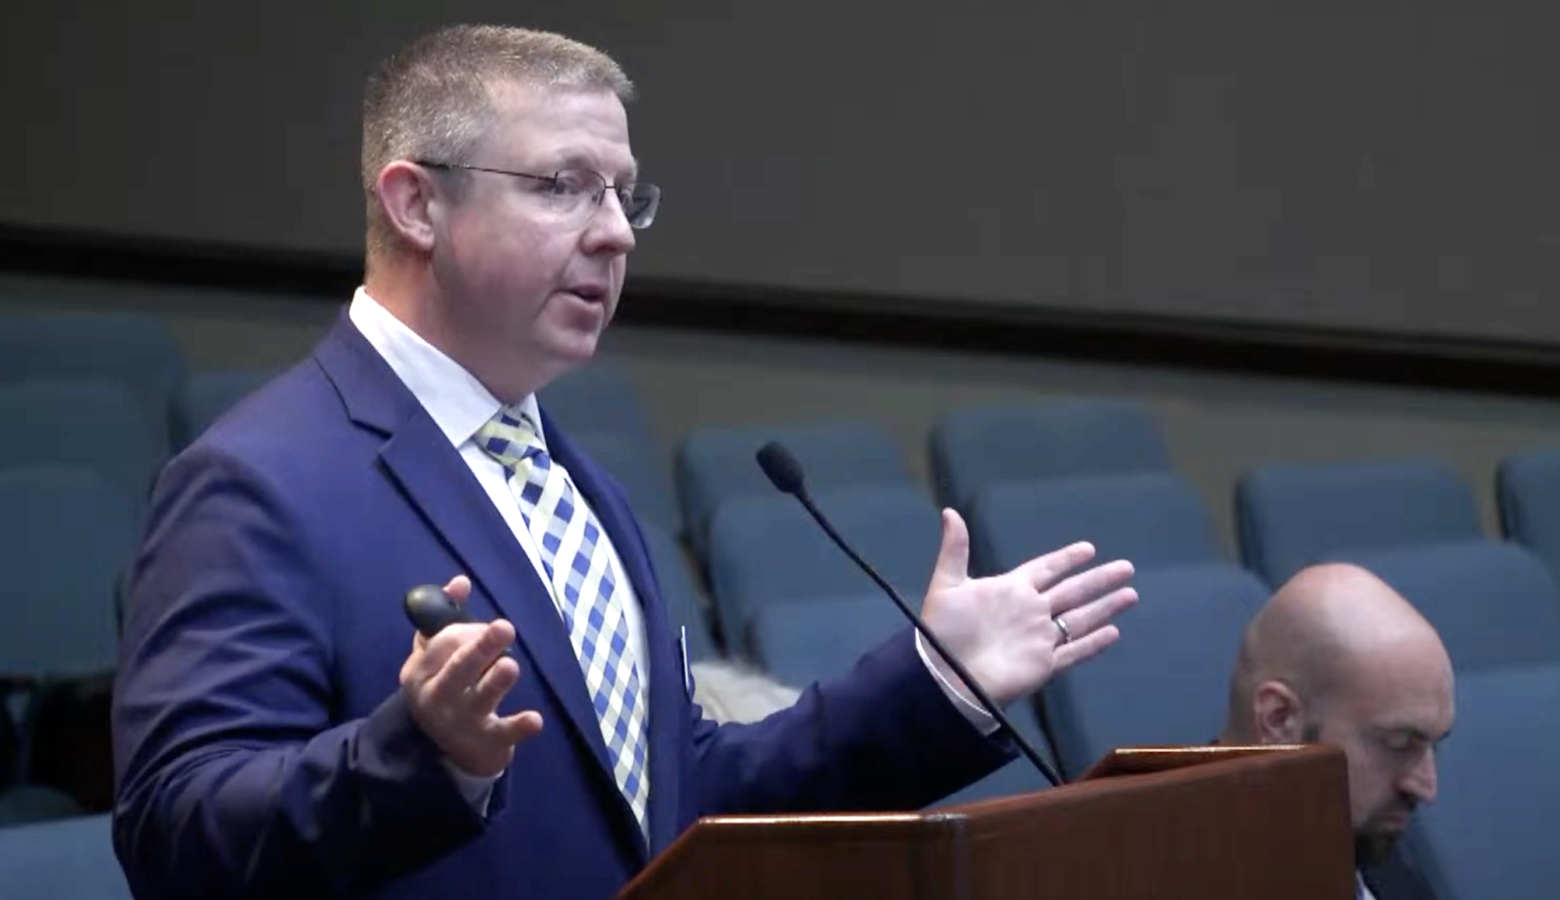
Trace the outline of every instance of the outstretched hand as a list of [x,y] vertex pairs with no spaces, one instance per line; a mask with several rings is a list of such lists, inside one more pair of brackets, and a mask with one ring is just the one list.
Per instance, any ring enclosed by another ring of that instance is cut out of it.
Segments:
[[[1096,556],[1094,546],[1083,541],[1033,559],[1002,575],[975,579],[968,575],[969,537],[965,523],[956,511],[948,509],[942,515],[942,540],[937,563],[923,602],[922,617],[931,631],[997,704],[1004,706],[1041,688],[1053,675],[1099,653],[1120,637],[1112,617],[1137,602],[1136,591],[1128,585],[1134,571],[1130,561],[1118,560],[1080,570]],[[964,687],[949,666],[932,652],[940,673],[954,685]]]

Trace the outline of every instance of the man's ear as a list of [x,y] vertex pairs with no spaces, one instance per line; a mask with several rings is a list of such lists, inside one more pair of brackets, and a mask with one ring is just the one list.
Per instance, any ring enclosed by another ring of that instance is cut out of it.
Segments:
[[431,173],[416,164],[403,160],[397,160],[385,166],[375,181],[375,190],[389,230],[401,241],[419,251],[430,252],[435,244],[435,223],[447,198]]
[[1270,680],[1259,684],[1253,695],[1253,715],[1256,735],[1260,743],[1278,743],[1297,744],[1305,742],[1305,708],[1298,695],[1284,681]]

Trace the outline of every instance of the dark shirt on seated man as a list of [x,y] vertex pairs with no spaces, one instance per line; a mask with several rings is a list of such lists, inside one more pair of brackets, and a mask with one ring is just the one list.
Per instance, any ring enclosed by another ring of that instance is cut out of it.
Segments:
[[1353,565],[1329,564],[1304,569],[1281,587],[1246,628],[1231,685],[1228,716],[1220,742],[1241,744],[1324,743],[1341,747],[1347,759],[1358,878],[1355,895],[1376,900],[1434,900],[1435,894],[1396,849],[1418,804],[1433,801],[1437,787],[1435,748],[1453,724],[1453,669],[1436,630],[1401,595],[1370,573]]

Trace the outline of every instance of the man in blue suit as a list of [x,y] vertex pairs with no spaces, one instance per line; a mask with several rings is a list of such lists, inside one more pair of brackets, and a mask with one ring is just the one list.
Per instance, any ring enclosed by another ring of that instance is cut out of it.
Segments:
[[[638,178],[623,107],[632,87],[612,59],[562,36],[507,28],[457,26],[427,36],[388,61],[368,86],[362,164],[369,214],[366,282],[312,356],[244,403],[170,464],[162,476],[129,597],[113,720],[118,777],[115,847],[138,897],[608,897],[703,813],[921,808],[1010,760],[1013,750],[940,659],[907,630],[867,655],[849,674],[808,688],[794,706],[755,724],[717,726],[699,715],[640,531],[619,486],[580,453],[534,399],[551,378],[589,359],[616,306],[636,231],[652,222],[660,192]],[[1116,639],[1112,616],[1135,601],[1126,561],[1085,568],[1094,551],[1084,543],[1050,553],[998,578],[968,579],[965,525],[945,512],[943,548],[923,603],[925,620],[996,701],[1009,703]],[[441,583],[485,624],[452,625],[430,640],[413,634],[400,608],[407,589]]]

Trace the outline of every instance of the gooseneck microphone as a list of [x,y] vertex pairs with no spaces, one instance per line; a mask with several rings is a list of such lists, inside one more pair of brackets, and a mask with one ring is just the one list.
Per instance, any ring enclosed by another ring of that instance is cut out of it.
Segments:
[[769,442],[755,454],[759,465],[777,489],[796,498],[834,543],[889,596],[922,637],[938,652],[980,702],[981,706],[1008,732],[1028,760],[1052,786],[1061,786],[1062,779],[1019,732],[956,658],[946,650],[894,588],[842,538],[814,503],[806,490],[803,470],[799,462],[780,442]]

